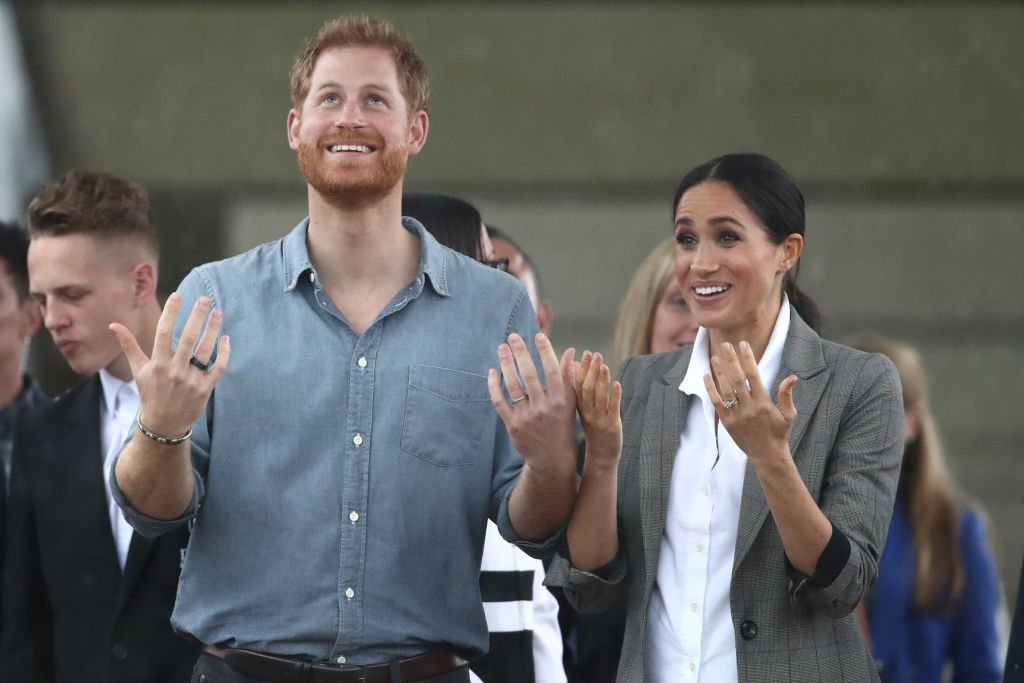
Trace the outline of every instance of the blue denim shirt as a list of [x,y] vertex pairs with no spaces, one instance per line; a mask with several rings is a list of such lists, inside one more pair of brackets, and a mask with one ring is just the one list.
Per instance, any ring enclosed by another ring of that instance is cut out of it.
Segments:
[[361,337],[355,333],[321,287],[307,253],[305,220],[286,237],[230,259],[196,268],[180,285],[184,312],[203,294],[224,311],[224,333],[232,336],[230,365],[193,430],[192,447],[197,496],[181,519],[165,523],[137,513],[118,491],[118,501],[136,530],[153,536],[195,518],[172,619],[174,628],[206,644],[221,643],[263,652],[361,664],[415,654],[446,644],[475,655],[487,650],[488,634],[477,581],[488,515],[508,539],[541,556],[553,549],[554,538],[534,545],[516,537],[508,517],[508,499],[523,463],[490,403],[485,373],[496,364],[496,348],[513,330],[531,340],[538,327],[526,293],[514,278],[442,247],[416,221],[406,218],[402,224],[421,238],[421,261],[416,279],[398,293]]

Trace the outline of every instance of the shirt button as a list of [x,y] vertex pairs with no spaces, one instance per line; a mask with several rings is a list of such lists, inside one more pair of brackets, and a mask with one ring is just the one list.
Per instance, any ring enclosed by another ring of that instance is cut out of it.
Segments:
[[316,280],[316,276],[315,272],[311,271],[309,277],[310,282],[314,284],[315,284]]
[[339,664],[345,664],[347,661],[346,657],[342,655],[342,656],[337,657],[336,662]]
[[695,603],[691,603],[690,608],[691,612],[697,612],[698,610],[698,605]]
[[349,515],[349,518],[352,523],[356,523],[359,519],[359,514],[355,511],[351,511]]
[[696,664],[694,662],[690,662],[689,666],[689,670],[692,672],[694,672],[696,668]]
[[363,439],[361,435],[360,434],[356,434],[353,439],[353,443],[357,446],[359,446],[363,443]]
[[697,543],[696,546],[696,551],[699,553],[703,552],[704,546],[702,543]]
[[345,593],[346,597],[350,600],[354,598],[355,592],[351,587],[350,587],[346,589]]
[[357,363],[360,368],[364,368],[366,367],[368,363],[365,357],[360,357],[357,362]]

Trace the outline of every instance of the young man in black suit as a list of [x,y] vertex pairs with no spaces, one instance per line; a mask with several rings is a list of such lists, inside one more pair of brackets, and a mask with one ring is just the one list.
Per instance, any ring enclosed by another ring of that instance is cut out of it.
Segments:
[[42,307],[44,323],[70,366],[87,379],[51,405],[21,416],[12,455],[7,564],[4,586],[4,628],[0,660],[0,679],[8,683],[36,681],[188,681],[197,650],[172,632],[170,618],[188,533],[185,528],[155,540],[134,534],[111,499],[107,481],[113,458],[134,423],[140,400],[128,364],[109,325],[113,321],[127,322],[139,340],[151,347],[160,310],[156,295],[159,246],[145,189],[108,174],[75,171],[46,187],[29,205],[29,273],[31,294]]

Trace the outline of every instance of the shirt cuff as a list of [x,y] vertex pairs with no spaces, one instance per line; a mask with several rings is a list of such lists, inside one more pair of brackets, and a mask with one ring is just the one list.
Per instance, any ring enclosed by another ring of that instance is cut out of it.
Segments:
[[528,555],[537,559],[545,559],[553,555],[564,532],[564,528],[556,530],[553,534],[539,541],[533,541],[523,538],[517,534],[511,522],[509,514],[509,502],[515,486],[510,486],[501,501],[497,516],[495,521],[501,536],[508,542],[520,548]]
[[187,508],[179,518],[169,520],[157,519],[141,513],[132,506],[117,483],[115,475],[118,455],[115,459],[110,471],[109,480],[109,485],[113,499],[120,509],[126,521],[141,535],[145,537],[156,537],[179,527],[191,520],[195,515],[204,491],[203,481],[197,472],[193,470],[195,484],[192,498]]
[[813,575],[807,575],[796,569],[790,562],[788,556],[784,556],[787,571],[793,579],[794,594],[805,585],[812,588],[825,588],[831,585],[838,577],[848,562],[851,554],[851,548],[849,538],[833,525],[832,534],[829,541],[819,557]]

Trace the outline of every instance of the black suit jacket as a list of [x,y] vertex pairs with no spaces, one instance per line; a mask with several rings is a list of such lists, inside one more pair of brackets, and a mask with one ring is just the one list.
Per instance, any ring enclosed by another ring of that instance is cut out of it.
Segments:
[[0,679],[6,683],[54,681],[59,682],[187,682],[196,657],[195,647],[173,633],[169,621],[175,599],[181,560],[189,536],[186,527],[152,540],[133,534],[123,575],[119,566],[108,511],[103,475],[100,430],[102,386],[96,374],[52,404],[20,416],[14,444],[7,531],[8,541],[3,591],[4,628],[0,658]]

